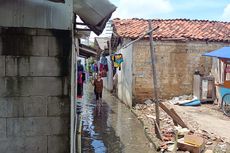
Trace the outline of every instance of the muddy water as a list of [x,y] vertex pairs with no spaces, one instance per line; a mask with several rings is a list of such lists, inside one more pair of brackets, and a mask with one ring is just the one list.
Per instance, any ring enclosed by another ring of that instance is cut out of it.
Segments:
[[82,100],[82,132],[81,141],[82,145],[81,148],[81,152],[86,153],[151,153],[155,152],[154,149],[149,147],[149,143],[144,134],[142,126],[136,118],[125,105],[120,103],[116,98],[112,96],[107,92],[103,92],[103,102],[102,106],[98,108],[95,104],[95,99],[91,87],[86,87],[86,91],[83,99]]

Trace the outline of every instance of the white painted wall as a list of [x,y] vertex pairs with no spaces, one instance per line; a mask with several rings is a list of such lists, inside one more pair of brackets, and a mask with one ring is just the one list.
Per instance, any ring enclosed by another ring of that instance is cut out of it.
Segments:
[[[132,106],[132,97],[133,85],[132,87],[133,79],[133,68],[132,70],[133,52],[132,54],[133,45],[130,45],[130,46],[124,49],[117,51],[117,53],[121,53],[123,54],[124,62],[122,63],[121,70],[118,70],[117,68],[118,80],[118,98],[131,108]],[[107,56],[109,70],[107,74],[107,77],[103,78],[104,88],[106,88],[108,90],[112,90],[113,86],[113,76],[112,78],[113,73],[112,68],[111,61],[109,56]],[[128,43],[128,41],[124,43]]]
[[105,88],[110,91],[113,89],[113,74],[112,65],[111,61],[110,56],[105,57],[107,58],[108,62],[108,68],[107,77],[103,78],[104,88]]
[[[132,67],[133,53],[133,45],[130,45],[130,46],[124,49],[119,50],[118,52],[123,54],[124,61],[122,64],[121,70],[119,72],[119,70],[117,71],[118,75],[118,98],[130,107],[132,107],[132,91],[133,85],[132,87],[133,79],[133,71]],[[124,44],[128,43],[128,41],[124,43]]]

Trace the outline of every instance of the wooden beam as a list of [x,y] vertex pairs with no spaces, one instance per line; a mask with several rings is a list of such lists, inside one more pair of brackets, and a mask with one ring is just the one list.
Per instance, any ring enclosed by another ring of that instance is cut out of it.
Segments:
[[183,128],[189,128],[187,126],[182,120],[179,116],[175,111],[174,109],[169,110],[163,103],[159,103],[159,105],[169,116]]
[[153,40],[152,33],[153,35],[152,25],[152,21],[150,20],[148,21],[149,25],[149,29],[150,33],[149,33],[150,49],[151,58],[152,66],[152,71],[153,87],[154,87],[153,90],[155,101],[155,106],[156,118],[156,122],[159,127],[160,127],[159,111],[159,106],[158,95],[158,91],[157,78],[156,63],[156,58],[155,51],[153,45]]
[[178,126],[178,124],[174,119],[173,121],[174,125],[177,126]]
[[172,107],[170,110],[180,121],[182,125],[186,128],[188,128],[186,124],[185,124],[181,118]]

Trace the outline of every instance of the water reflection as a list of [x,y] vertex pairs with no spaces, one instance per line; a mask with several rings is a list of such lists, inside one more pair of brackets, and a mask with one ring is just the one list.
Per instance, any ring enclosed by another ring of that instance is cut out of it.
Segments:
[[[81,103],[82,105],[82,112],[81,114],[82,118],[81,147],[82,145],[81,153],[119,153],[123,152],[128,153],[155,153],[154,149],[149,147],[149,143],[144,134],[142,126],[134,115],[130,111],[127,107],[119,102],[115,97],[111,96],[108,92],[104,92],[103,97],[104,101],[100,110],[95,106],[94,96],[92,91],[88,86],[85,91],[87,91]],[[77,141],[80,142],[80,140]]]
[[122,151],[122,144],[119,139],[120,138],[115,135],[115,132],[112,127],[109,127],[107,123],[108,117],[108,115],[113,112],[112,111],[109,107],[107,103],[104,102],[101,107],[96,107],[94,101],[91,101],[91,103],[84,105],[82,111],[82,118],[83,122],[82,133],[82,152],[85,153],[93,153],[91,152],[99,153],[103,153],[110,152],[110,153],[114,152],[118,153]]

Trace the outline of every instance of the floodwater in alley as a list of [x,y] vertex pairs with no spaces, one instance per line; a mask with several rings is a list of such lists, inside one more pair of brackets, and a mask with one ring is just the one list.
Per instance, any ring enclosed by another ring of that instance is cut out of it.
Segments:
[[149,142],[145,136],[142,125],[126,106],[120,102],[113,96],[107,91],[103,91],[103,101],[102,105],[100,109],[96,107],[95,102],[95,96],[94,98],[93,90],[91,86],[86,86],[84,96],[81,102],[82,108],[81,118],[82,116],[81,148],[81,153],[155,153],[154,148],[151,148]]

